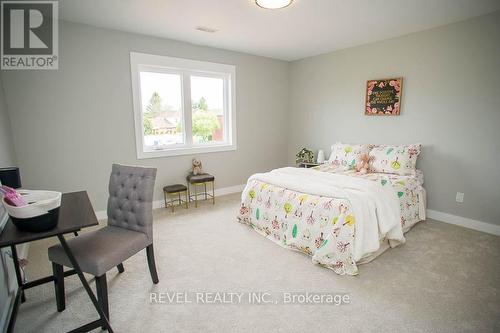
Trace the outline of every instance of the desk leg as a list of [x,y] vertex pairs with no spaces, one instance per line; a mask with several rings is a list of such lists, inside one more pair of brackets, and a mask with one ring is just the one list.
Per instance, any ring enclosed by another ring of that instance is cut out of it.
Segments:
[[16,295],[13,308],[12,311],[11,317],[9,321],[9,323],[7,327],[7,333],[13,333],[14,331],[15,322],[17,317],[17,314],[19,309],[22,290],[20,288],[16,294]]
[[21,303],[23,303],[26,301],[25,294],[23,289],[23,285],[24,283],[21,274],[19,264],[19,260],[16,247],[17,246],[13,245],[11,247],[12,256],[14,263],[15,272],[19,288],[21,292]]
[[[103,326],[107,327],[109,333],[113,333],[112,328],[102,308],[99,304],[94,294],[84,276],[82,271],[71,250],[67,244],[63,235],[59,234],[57,236],[63,248],[78,276],[83,286],[91,300],[100,317],[100,321]],[[96,323],[97,322],[92,322],[89,326]],[[73,331],[79,331],[78,329]]]

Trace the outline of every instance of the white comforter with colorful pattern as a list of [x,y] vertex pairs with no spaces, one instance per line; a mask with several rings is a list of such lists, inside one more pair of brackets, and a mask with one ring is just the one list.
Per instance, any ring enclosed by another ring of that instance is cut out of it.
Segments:
[[381,174],[360,175],[354,172],[336,173],[325,164],[315,170],[311,169],[286,168],[274,170],[269,173],[255,175],[250,178],[242,195],[242,202],[238,221],[251,225],[254,229],[282,246],[304,252],[312,256],[313,262],[332,269],[339,274],[357,275],[358,271],[356,263],[376,252],[383,240],[391,240],[391,247],[404,242],[403,232],[409,228],[403,221],[412,225],[422,219],[423,188],[415,176],[402,180],[400,176]]

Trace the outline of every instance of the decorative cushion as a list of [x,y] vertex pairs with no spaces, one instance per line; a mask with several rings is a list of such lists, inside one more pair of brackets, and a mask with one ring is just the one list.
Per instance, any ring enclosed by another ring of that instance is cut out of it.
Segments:
[[370,172],[388,173],[402,175],[416,175],[416,166],[417,158],[421,150],[421,144],[411,144],[409,145],[398,145],[400,146],[383,145],[377,146],[372,149],[369,154],[372,159],[370,163]]
[[370,150],[370,145],[366,144],[357,144],[353,145],[349,144],[336,143],[332,146],[332,150],[328,162],[334,166],[336,170],[341,171],[355,169],[356,165],[360,162],[360,157],[364,154],[368,154]]

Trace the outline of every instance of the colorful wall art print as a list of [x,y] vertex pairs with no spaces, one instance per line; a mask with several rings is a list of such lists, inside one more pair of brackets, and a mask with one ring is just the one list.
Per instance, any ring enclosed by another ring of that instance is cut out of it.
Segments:
[[366,97],[365,102],[365,115],[399,115],[401,108],[402,78],[391,78],[389,79],[371,80],[367,81]]

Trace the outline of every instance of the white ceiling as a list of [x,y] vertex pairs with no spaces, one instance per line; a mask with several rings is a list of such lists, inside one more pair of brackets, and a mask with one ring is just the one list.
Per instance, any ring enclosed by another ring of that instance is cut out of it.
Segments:
[[[265,10],[255,5],[254,0],[60,0],[60,15],[63,20],[84,23],[97,26],[161,37],[286,60],[294,60],[345,48],[395,37],[443,25],[488,13],[500,9],[500,0],[295,0],[291,6],[278,10]],[[204,26],[217,29],[217,33],[208,33],[195,30],[195,26]]]

